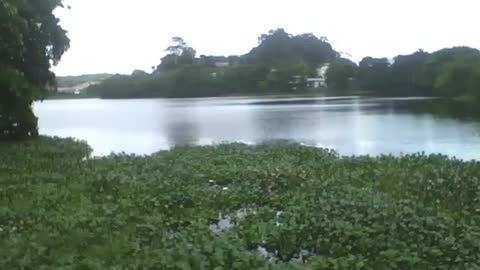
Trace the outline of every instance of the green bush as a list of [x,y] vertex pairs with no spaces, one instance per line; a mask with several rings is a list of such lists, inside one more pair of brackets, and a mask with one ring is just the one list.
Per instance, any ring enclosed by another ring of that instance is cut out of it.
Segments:
[[70,140],[43,138],[37,141],[14,144],[0,144],[0,269],[480,269],[480,164],[450,159],[439,155],[426,156],[421,154],[402,157],[339,157],[335,152],[291,144],[278,144],[251,146],[236,144],[205,147],[182,147],[148,156],[116,155],[100,158],[87,158],[90,152],[89,146]]

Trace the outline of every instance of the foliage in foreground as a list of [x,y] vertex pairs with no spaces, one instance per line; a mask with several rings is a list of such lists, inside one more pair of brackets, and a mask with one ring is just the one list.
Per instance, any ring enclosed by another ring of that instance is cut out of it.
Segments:
[[64,29],[59,25],[59,21],[53,13],[54,9],[62,6],[62,0],[25,0],[21,1],[11,0],[0,0],[0,139],[14,139],[37,136],[37,120],[32,111],[31,106],[34,100],[45,95],[47,88],[55,88],[55,74],[49,70],[52,64],[57,64],[63,54],[69,47],[69,40]]
[[83,159],[90,151],[86,145],[68,140],[42,138],[38,141],[19,144],[0,144],[0,269],[480,269],[480,164],[449,159],[442,156],[413,155],[400,158],[385,156],[376,158],[364,157],[340,157],[334,152],[295,145],[282,144],[251,146],[236,144],[211,147],[183,147],[145,157],[122,155],[113,155],[105,158]]

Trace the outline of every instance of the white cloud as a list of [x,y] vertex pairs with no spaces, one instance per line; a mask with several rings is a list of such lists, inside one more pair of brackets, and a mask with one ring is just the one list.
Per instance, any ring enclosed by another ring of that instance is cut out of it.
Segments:
[[410,53],[420,48],[429,51],[457,45],[480,47],[480,35],[476,34],[480,20],[476,13],[480,6],[475,0],[458,0],[454,1],[438,0],[404,0],[400,1],[382,0],[243,0],[203,0],[163,1],[151,0],[66,0],[64,4],[71,5],[72,9],[57,10],[62,25],[68,30],[71,40],[71,49],[64,56],[59,66],[53,69],[60,75],[71,75],[106,72],[115,73],[129,73],[135,69],[149,70],[151,66],[158,64],[172,36],[181,36],[201,54],[229,55],[246,53],[257,44],[257,37],[271,29],[282,27],[294,34],[309,32],[328,38],[336,50],[350,53],[357,62],[365,56],[392,57],[398,54]]

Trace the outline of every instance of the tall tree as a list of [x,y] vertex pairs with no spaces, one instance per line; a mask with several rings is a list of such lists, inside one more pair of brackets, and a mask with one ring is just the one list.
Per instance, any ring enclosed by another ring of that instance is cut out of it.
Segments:
[[431,87],[426,87],[421,84],[423,68],[430,54],[420,50],[410,55],[400,55],[395,57],[393,63],[390,68],[391,70],[391,85],[388,89],[393,93],[399,95],[431,95]]
[[305,34],[297,36],[294,36],[288,33],[284,29],[281,28],[269,31],[269,33],[261,35],[259,39],[259,45],[251,50],[246,56],[248,62],[255,64],[263,64],[271,66],[275,66],[298,65],[305,64],[317,66],[327,62],[335,58],[336,52],[334,51],[326,38],[318,38],[312,34]]
[[358,82],[361,88],[364,90],[376,92],[383,94],[389,94],[383,92],[389,89],[388,88],[390,83],[390,71],[389,73],[390,62],[385,58],[378,58],[366,57],[359,63],[358,74]]
[[247,56],[248,62],[256,64],[265,64],[273,66],[281,64],[290,63],[300,60],[294,58],[298,57],[294,54],[294,50],[292,40],[292,35],[286,32],[283,28],[274,30],[270,30],[268,34],[263,34],[258,38],[259,45],[251,50],[251,51]]
[[329,88],[340,91],[344,91],[349,90],[352,86],[352,81],[356,74],[358,68],[356,64],[349,60],[344,58],[339,58],[331,62],[327,70],[326,75],[326,82]]
[[423,72],[423,82],[426,86],[430,86],[436,95],[451,96],[456,96],[468,94],[468,83],[476,68],[480,62],[480,52],[476,49],[465,47],[455,47],[451,48],[443,49],[432,54],[426,61]]
[[31,108],[33,101],[43,97],[48,89],[56,86],[54,73],[50,71],[51,65],[56,65],[65,51],[69,48],[69,40],[66,32],[59,24],[59,19],[53,14],[53,10],[58,7],[62,7],[62,0],[0,0],[0,139],[24,138],[38,135],[37,128],[37,121]]
[[294,49],[300,56],[300,57],[304,63],[310,65],[314,66],[318,66],[331,61],[336,58],[337,54],[333,49],[326,37],[321,37],[319,38],[312,34],[308,33],[309,34],[305,34],[294,36],[292,40]]
[[195,59],[196,51],[191,47],[180,37],[173,37],[172,39],[173,45],[169,46],[165,51],[169,53],[161,59],[161,64],[157,67],[157,71],[168,70],[178,68],[179,66],[190,65],[194,63]]

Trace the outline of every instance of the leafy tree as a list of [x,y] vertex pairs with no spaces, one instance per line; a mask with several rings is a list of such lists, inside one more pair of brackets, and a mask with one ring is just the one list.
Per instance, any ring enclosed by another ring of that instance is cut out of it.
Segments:
[[170,97],[200,97],[215,96],[220,94],[219,90],[219,86],[220,82],[209,69],[196,66],[190,66],[179,70],[174,74],[173,78],[173,87],[170,92]]
[[384,91],[389,87],[390,81],[390,74],[389,70],[390,66],[388,59],[384,58],[378,58],[366,57],[359,63],[358,74],[358,82],[361,88],[361,89],[385,94]]
[[424,79],[423,83],[432,87],[436,94],[446,96],[458,96],[467,94],[471,76],[474,76],[473,72],[480,62],[480,52],[475,49],[467,47],[454,47],[452,48],[442,49],[432,54],[427,61],[424,68]]
[[172,54],[181,55],[185,49],[186,48],[188,48],[187,43],[180,37],[173,37],[172,40],[173,43],[174,41],[174,45],[169,46],[165,51],[170,52],[170,54]]
[[448,48],[439,50],[431,54],[429,58],[425,62],[424,67],[422,71],[423,74],[422,83],[428,86],[433,87],[438,76],[442,71],[445,67],[445,66],[454,61],[462,56],[466,56],[468,58],[474,51],[473,49],[465,47],[455,47],[453,48]]
[[468,63],[461,61],[455,61],[450,63],[446,64],[436,77],[434,85],[434,89],[439,93],[444,96],[456,96],[463,95],[467,93],[467,88],[473,71],[472,66]]
[[292,41],[293,41],[294,50],[299,53],[301,60],[302,58],[303,63],[313,66],[318,66],[322,64],[326,63],[336,58],[337,54],[333,49],[329,42],[327,38],[323,37],[318,38],[312,34],[301,34],[293,37]]
[[391,65],[387,59],[364,58],[360,64],[357,78],[362,89],[372,91],[375,93],[385,95],[431,95],[452,97],[466,95],[475,95],[480,84],[478,77],[478,68],[480,65],[480,52],[475,49],[467,47],[454,47],[440,50],[431,54],[429,54],[420,50],[410,55],[400,55],[396,57]]
[[11,0],[0,0],[0,135],[0,139],[24,138],[37,135],[37,120],[32,111],[31,106],[34,100],[45,95],[47,88],[55,88],[55,74],[49,70],[52,64],[57,64],[63,54],[69,47],[69,40],[64,29],[59,25],[59,21],[53,14],[54,9],[62,6],[62,0],[25,0],[21,1]]
[[400,55],[394,58],[394,61],[390,68],[391,78],[391,85],[389,89],[393,94],[402,95],[431,95],[431,87],[429,86],[422,85],[421,81],[422,79],[422,73],[425,63],[431,55],[421,50],[420,50],[410,55]]
[[352,87],[351,83],[356,74],[358,68],[356,64],[349,60],[344,58],[338,58],[330,64],[327,70],[326,75],[326,82],[329,88],[342,91],[348,90]]
[[149,74],[143,70],[134,70],[131,75],[134,76],[148,76]]
[[165,51],[169,53],[161,59],[161,64],[157,67],[157,71],[171,70],[177,68],[181,66],[190,65],[194,63],[195,59],[196,51],[185,42],[182,38],[178,37],[173,37],[171,41],[175,44],[169,46]]
[[271,66],[280,66],[305,64],[317,66],[335,58],[336,53],[326,39],[327,38],[318,38],[312,34],[305,34],[297,36],[294,36],[286,32],[284,29],[280,28],[281,29],[272,30],[267,34],[261,35],[259,39],[259,45],[251,50],[246,56],[248,63],[263,64]]
[[292,35],[288,33],[283,29],[278,29],[276,30],[272,30],[267,34],[263,34],[258,38],[259,46],[253,49],[247,56],[248,62],[256,64],[277,65],[284,63],[290,63],[301,60],[299,59],[295,59],[296,55],[295,56],[293,46],[292,39]]
[[33,113],[31,106],[34,94],[36,96],[41,95],[41,90],[30,83],[18,70],[5,66],[0,66],[0,139],[8,139],[23,138],[29,136],[34,136],[38,135],[37,130],[37,120]]
[[266,88],[265,83],[266,78],[270,71],[268,67],[264,65],[239,65],[226,69],[222,77],[223,84],[223,88],[229,93],[255,92],[262,91]]

